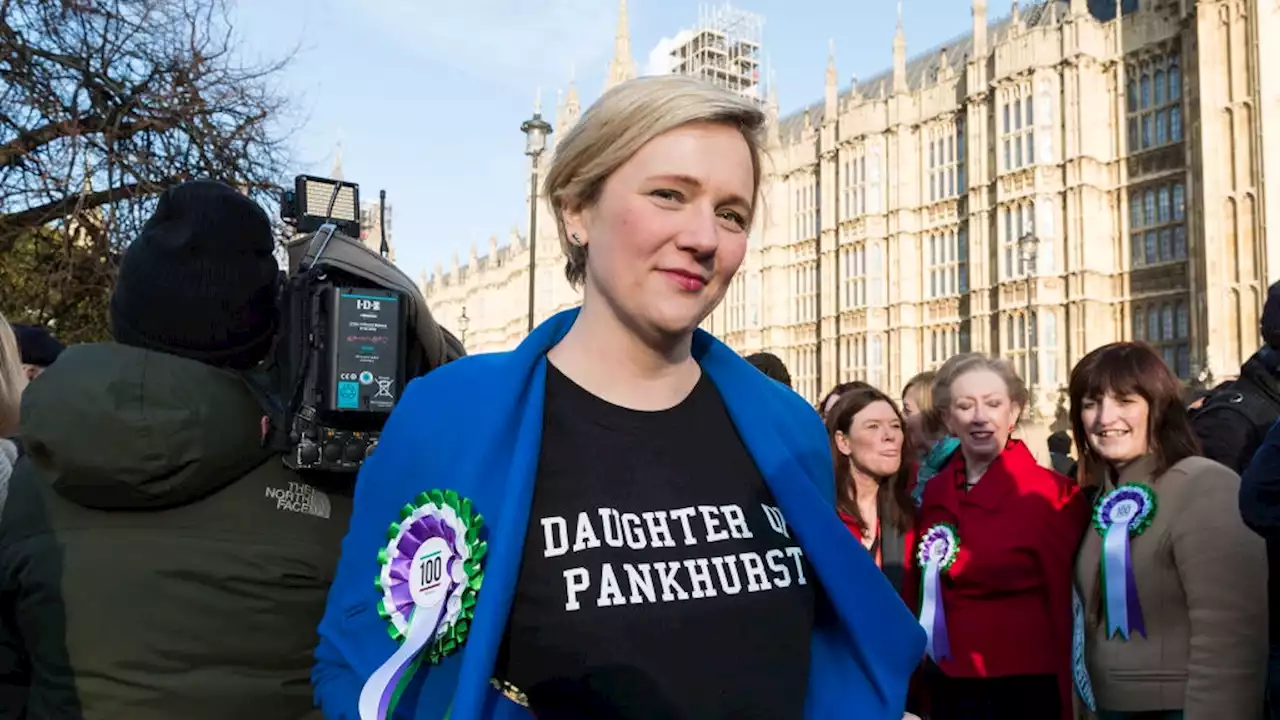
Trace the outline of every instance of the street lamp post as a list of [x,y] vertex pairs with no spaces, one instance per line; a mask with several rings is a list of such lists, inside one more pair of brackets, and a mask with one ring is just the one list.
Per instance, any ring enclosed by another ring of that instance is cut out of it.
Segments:
[[529,252],[528,307],[527,330],[532,333],[535,319],[535,290],[537,219],[538,175],[539,158],[546,148],[547,139],[552,131],[552,126],[543,119],[537,106],[532,117],[521,125],[521,130],[526,136],[526,147],[525,154],[531,158],[529,238]]
[[466,306],[463,306],[460,316],[458,319],[458,326],[460,333],[460,342],[465,350],[467,333],[469,326],[469,319]]
[[[1039,241],[1035,234],[1028,232],[1018,239],[1018,250],[1023,266],[1026,283],[1026,303],[1025,332],[1026,382],[1033,387],[1038,385],[1038,372],[1036,372],[1035,360],[1032,355],[1033,333],[1038,333],[1039,327],[1033,328],[1034,314],[1033,289]],[[1038,412],[1033,390],[1031,394],[1033,399],[1030,403],[1029,414],[1034,418]]]

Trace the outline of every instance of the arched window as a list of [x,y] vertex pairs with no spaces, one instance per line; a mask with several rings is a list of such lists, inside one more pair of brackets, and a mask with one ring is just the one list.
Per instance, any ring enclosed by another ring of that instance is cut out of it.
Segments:
[[1151,106],[1151,87],[1150,76],[1144,73],[1141,77],[1140,82],[1140,106],[1145,109]]
[[1051,310],[1043,313],[1043,339],[1042,365],[1045,369],[1045,382],[1051,386],[1058,385],[1058,347],[1056,314]]
[[871,385],[878,387],[882,385],[883,351],[883,342],[881,337],[877,335],[870,338],[870,351],[868,381]]
[[885,303],[882,297],[883,279],[884,272],[883,265],[883,251],[879,244],[873,244],[869,250],[868,266],[867,270],[869,289],[869,302],[878,305]]
[[1170,101],[1176,101],[1180,99],[1181,95],[1181,77],[1179,64],[1176,61],[1170,64],[1168,71],[1169,97]]

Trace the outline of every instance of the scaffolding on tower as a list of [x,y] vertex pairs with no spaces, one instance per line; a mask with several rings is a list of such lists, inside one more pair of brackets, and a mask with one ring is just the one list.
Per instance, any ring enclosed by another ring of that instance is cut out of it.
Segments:
[[733,7],[730,2],[717,5],[700,5],[698,11],[698,23],[695,29],[677,35],[677,45],[671,52],[671,71],[676,74],[701,78],[762,103],[764,99],[760,71],[764,21],[763,15]]

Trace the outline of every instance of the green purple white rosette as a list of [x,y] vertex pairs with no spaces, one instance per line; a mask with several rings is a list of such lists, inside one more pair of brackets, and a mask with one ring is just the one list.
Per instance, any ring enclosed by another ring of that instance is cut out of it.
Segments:
[[956,528],[947,522],[932,525],[924,534],[919,543],[917,557],[919,564],[923,569],[922,586],[922,602],[919,621],[926,632],[927,639],[926,652],[937,663],[950,657],[949,639],[941,590],[941,574],[949,570],[958,556],[959,544]]
[[1130,538],[1139,536],[1149,527],[1155,516],[1157,505],[1156,496],[1149,487],[1137,484],[1125,484],[1116,488],[1101,498],[1095,507],[1093,522],[1098,532],[1103,536],[1102,585],[1108,638],[1118,634],[1127,640],[1133,630],[1146,637],[1144,619],[1137,592],[1130,550]]
[[379,550],[380,572],[375,583],[382,596],[378,603],[378,614],[389,622],[388,632],[401,646],[365,683],[359,699],[360,720],[387,720],[391,716],[403,690],[424,658],[434,664],[461,646],[467,636],[484,573],[482,564],[488,545],[479,538],[484,519],[472,509],[470,501],[451,491],[431,490],[420,494],[401,510],[401,520],[390,526],[387,545]]

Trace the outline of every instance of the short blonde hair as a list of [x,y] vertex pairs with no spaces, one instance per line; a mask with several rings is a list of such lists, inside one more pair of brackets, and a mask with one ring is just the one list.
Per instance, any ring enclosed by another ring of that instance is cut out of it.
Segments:
[[938,373],[932,371],[924,371],[913,376],[904,386],[902,392],[902,398],[904,405],[908,396],[914,393],[917,409],[922,418],[922,425],[926,433],[931,436],[942,434],[945,430],[940,414],[934,404],[932,388]]
[[1007,361],[975,352],[955,355],[948,359],[937,372],[932,385],[932,397],[933,411],[940,418],[950,411],[951,397],[951,387],[958,378],[971,372],[988,370],[999,376],[1005,382],[1010,400],[1020,408],[1019,424],[1025,416],[1029,400],[1029,394],[1024,381]]
[[0,314],[0,439],[17,432],[19,419],[18,415],[22,393],[27,383],[21,357],[13,329],[2,314]]
[[761,184],[763,135],[767,116],[753,101],[707,82],[679,75],[661,75],[633,79],[610,89],[585,111],[576,125],[557,143],[554,156],[544,180],[544,194],[555,217],[562,250],[567,257],[566,276],[572,286],[580,286],[585,279],[587,249],[570,240],[564,220],[565,212],[591,207],[598,201],[608,178],[651,140],[674,129],[693,123],[716,123],[731,126],[741,131],[750,151],[754,172],[752,216]]

